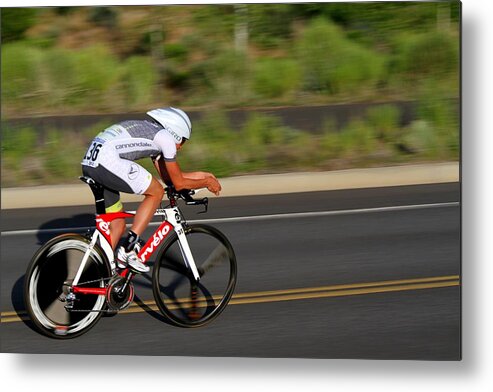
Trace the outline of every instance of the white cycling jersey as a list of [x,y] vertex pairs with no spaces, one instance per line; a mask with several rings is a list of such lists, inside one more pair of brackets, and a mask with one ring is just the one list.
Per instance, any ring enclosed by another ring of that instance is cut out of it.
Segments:
[[[152,175],[144,168],[133,161],[147,157],[156,157],[160,155],[167,161],[175,161],[177,151],[174,139],[162,126],[155,122],[147,121],[125,121],[114,125],[103,131],[94,138],[82,160],[83,172],[93,177],[107,187],[114,190],[142,194],[147,190],[152,180]],[[116,198],[111,196],[112,201]]]
[[176,158],[176,145],[172,137],[159,124],[148,121],[125,121],[113,125],[102,132],[95,137],[82,160],[81,164],[85,166],[96,167],[100,164],[102,160],[108,161],[108,158],[120,158],[133,161],[143,158],[157,156],[161,154],[166,161],[174,161]]

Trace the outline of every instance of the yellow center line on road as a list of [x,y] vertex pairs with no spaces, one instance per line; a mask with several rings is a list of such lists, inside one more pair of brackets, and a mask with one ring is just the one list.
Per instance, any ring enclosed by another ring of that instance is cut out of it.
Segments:
[[[408,285],[416,283],[421,283],[449,281],[455,281],[459,279],[459,275],[453,275],[449,276],[422,278],[399,280],[394,280],[375,282],[348,284],[333,285],[327,286],[279,290],[245,293],[234,294],[230,303],[231,305],[235,299],[239,303],[242,299],[253,300],[249,303],[255,303],[252,298],[259,297],[285,296],[291,294],[298,295],[304,293],[317,293],[329,291],[337,291],[347,289],[358,289],[376,287],[402,285]],[[143,304],[149,306],[156,305],[152,299],[147,301],[142,301]],[[134,303],[129,307],[140,307],[139,304]],[[188,301],[188,299],[180,299],[179,302],[183,303]],[[212,299],[218,299],[221,297],[216,296],[212,296]],[[164,301],[169,304],[173,301]],[[383,292],[380,288],[377,292]],[[316,298],[318,294],[312,297]],[[268,301],[260,301],[264,303]],[[369,291],[370,293],[374,291]]]
[[[391,292],[416,290],[458,286],[460,285],[459,275],[451,275],[449,276],[396,280],[350,284],[345,284],[282,290],[272,290],[268,291],[234,294],[228,305],[249,304],[324,298]],[[144,312],[142,305],[148,306],[151,310],[157,311],[158,307],[153,300],[147,300],[140,304],[134,303],[128,308],[119,313],[126,314]],[[26,312],[1,312],[1,323],[15,322],[28,319]],[[187,308],[191,306],[188,299],[183,300],[179,298],[180,307]],[[195,307],[203,307],[207,306],[206,300],[194,304]],[[169,306],[170,310],[177,308],[177,305]]]

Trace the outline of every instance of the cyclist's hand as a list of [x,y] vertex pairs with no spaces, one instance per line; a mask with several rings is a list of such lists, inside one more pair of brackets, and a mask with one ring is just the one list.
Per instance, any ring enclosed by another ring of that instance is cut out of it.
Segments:
[[204,174],[208,177],[215,179],[217,182],[217,178],[211,173],[207,172]]
[[218,180],[214,177],[209,177],[207,184],[207,189],[211,192],[215,194],[217,196],[219,196],[219,194],[222,189],[222,188]]
[[218,179],[211,173],[209,172],[196,172],[203,178],[212,178],[216,180]]

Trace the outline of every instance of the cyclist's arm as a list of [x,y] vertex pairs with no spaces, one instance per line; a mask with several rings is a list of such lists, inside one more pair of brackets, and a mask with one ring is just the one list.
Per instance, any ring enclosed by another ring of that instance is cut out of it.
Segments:
[[187,178],[194,179],[198,179],[213,178],[217,180],[217,179],[212,173],[206,172],[198,171],[196,172],[182,172],[182,175]]
[[221,186],[217,180],[214,176],[208,176],[199,173],[205,173],[203,172],[183,173],[180,168],[176,161],[170,162],[169,161],[164,163],[167,172],[172,182],[177,190],[186,189],[194,189],[206,187],[210,191],[218,196],[221,190]]
[[[173,183],[168,173],[165,162],[160,155],[157,158],[153,159],[153,163],[163,182],[168,185],[172,185]],[[196,172],[181,172],[183,177],[193,180],[203,180],[207,178],[212,178],[216,180],[218,179],[211,173],[207,172],[198,171]]]
[[169,175],[167,171],[166,166],[164,162],[164,160],[161,155],[156,158],[152,160],[154,165],[162,180],[166,185],[171,185],[173,184]]
[[169,179],[177,190],[186,189],[195,189],[205,187],[210,191],[218,196],[221,189],[220,184],[214,176],[208,173],[202,172],[198,172],[186,173],[182,172],[176,160],[176,145],[166,137],[165,131],[160,131],[155,136],[154,141],[161,150],[160,159],[155,160],[155,165],[163,181],[167,184],[169,184]]

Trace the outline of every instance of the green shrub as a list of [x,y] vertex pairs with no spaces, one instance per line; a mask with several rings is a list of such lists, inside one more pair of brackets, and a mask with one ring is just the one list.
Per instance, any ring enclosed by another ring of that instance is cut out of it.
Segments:
[[165,59],[173,59],[179,62],[184,62],[188,59],[189,49],[184,44],[178,43],[172,43],[164,45],[164,53]]
[[51,25],[50,28],[37,35],[25,39],[22,41],[33,47],[36,47],[42,49],[52,48],[56,45],[57,41],[61,34],[62,29],[56,25]]
[[310,148],[310,144],[306,142],[308,136],[282,125],[279,117],[262,114],[251,113],[243,127],[240,133],[241,144],[237,148],[237,152],[242,158],[243,165],[242,169],[246,171],[284,169],[305,163],[309,158],[310,154],[306,154],[306,148]]
[[74,179],[81,174],[80,162],[87,147],[77,143],[64,135],[62,131],[52,130],[48,132],[45,144],[41,147],[44,160],[44,166],[47,172],[47,182],[60,182],[60,179]]
[[456,126],[451,128],[444,136],[443,140],[446,147],[448,157],[456,160],[460,159],[460,129],[457,123]]
[[383,105],[368,109],[367,113],[367,118],[372,127],[374,128],[378,136],[387,142],[395,142],[398,136],[400,113],[398,107],[394,105]]
[[2,123],[2,153],[7,154],[16,158],[20,159],[24,156],[32,153],[36,148],[38,137],[37,133],[31,127],[9,127]]
[[[76,66],[76,78],[79,100],[85,104],[89,103],[92,105],[97,104],[112,105],[119,97],[114,92],[118,89],[118,83],[121,77],[122,68],[114,55],[112,55],[110,50],[103,46],[91,46],[73,53]],[[105,96],[105,93],[112,91],[113,94]],[[112,101],[105,100],[105,98],[111,99]]]
[[16,100],[18,107],[27,106],[32,99],[37,99],[37,105],[42,108],[51,107],[61,108],[80,105],[84,106],[118,108],[124,103],[142,105],[152,102],[155,89],[158,79],[157,73],[148,57],[135,56],[122,63],[106,48],[102,46],[89,47],[76,51],[57,48],[51,48],[42,50],[18,43],[5,45],[2,49],[2,98],[8,103]]
[[[442,89],[439,84],[432,82],[427,82],[422,88],[418,97],[419,101],[418,105],[417,114],[418,119],[427,123],[432,130],[434,136],[427,136],[425,140],[433,140],[422,147],[427,156],[432,156],[440,158],[450,158],[457,159],[458,155],[460,142],[459,137],[459,120],[460,114],[457,100],[447,98],[447,92]],[[417,131],[412,132],[420,135]]]
[[237,105],[243,103],[250,97],[249,84],[250,75],[248,63],[248,59],[244,54],[233,51],[225,51],[213,59],[209,62],[207,70],[208,78],[212,83],[218,101],[228,106]]
[[363,158],[376,150],[378,146],[377,135],[373,127],[362,119],[353,119],[339,132],[333,132],[327,129],[322,136],[320,144],[329,158],[354,157]]
[[418,102],[417,115],[419,119],[423,119],[428,121],[441,128],[448,128],[457,126],[458,122],[459,112],[458,102],[444,95],[438,91],[433,89],[434,84],[431,84],[418,95]]
[[27,182],[33,175],[36,175],[39,170],[33,162],[36,162],[38,137],[37,133],[31,128],[26,126],[16,127],[10,127],[6,124],[2,122],[2,152],[1,156],[2,186],[12,186]]
[[19,101],[20,105],[24,106],[26,100],[41,95],[42,84],[39,72],[42,67],[43,56],[43,52],[36,48],[31,47],[22,43],[14,43],[2,45],[2,95],[3,103],[14,103],[10,101]]
[[420,119],[412,122],[404,131],[403,141],[407,148],[419,156],[435,159],[459,159],[460,142],[458,126],[452,126],[446,129],[440,127],[428,120]]
[[130,104],[142,105],[152,102],[156,85],[158,81],[158,75],[151,61],[148,57],[134,56],[126,60],[124,66],[123,79],[126,89],[126,101]]
[[294,91],[298,88],[300,81],[300,73],[298,65],[294,60],[288,59],[263,58],[258,61],[255,66],[254,87],[254,91],[261,96],[269,98],[281,97],[289,93]]
[[218,110],[210,110],[198,121],[194,122],[194,140],[198,139],[201,142],[207,142],[213,144],[220,144],[229,145],[233,140],[232,128],[228,118],[225,112]]
[[342,138],[340,134],[332,131],[325,131],[320,138],[320,147],[319,154],[322,159],[332,159],[339,158],[343,156],[345,152],[344,146],[342,142]]
[[346,38],[343,32],[338,26],[323,19],[315,19],[306,29],[296,44],[299,61],[303,68],[306,88],[310,90],[321,91],[331,94],[335,94],[347,92],[352,93],[366,89],[375,88],[383,73],[386,59],[378,53],[353,42]]
[[248,6],[248,21],[249,31],[252,41],[264,48],[273,48],[278,46],[284,41],[290,37],[292,32],[291,28],[291,24],[293,20],[293,6],[289,4],[256,4]]
[[78,88],[77,83],[77,74],[78,70],[73,52],[67,50],[55,48],[44,51],[44,68],[47,75],[47,82],[49,86],[47,103],[54,107],[69,106],[73,101],[77,99]]
[[182,92],[184,93],[182,103],[183,106],[198,106],[215,104],[215,97],[217,93],[214,85],[213,76],[209,69],[210,61],[199,61],[189,66],[186,83],[186,90]]
[[370,154],[376,149],[377,143],[375,131],[362,120],[353,120],[342,130],[342,138],[345,150],[363,154]]
[[[7,104],[15,105],[19,108],[36,106],[41,108],[54,107],[58,109],[75,105],[94,106],[118,107],[122,100],[123,91],[122,74],[124,68],[111,53],[108,49],[101,46],[85,48],[77,51],[55,48],[49,48],[41,49],[21,43],[15,43],[2,46],[2,97]],[[140,97],[154,80],[150,74],[147,60],[130,60],[128,68],[132,68],[132,73],[125,75],[125,81],[136,89],[139,101],[144,98]]]
[[438,155],[444,146],[441,145],[441,142],[436,130],[430,122],[425,120],[414,120],[404,131],[404,136],[403,140],[406,146],[411,152],[425,156],[434,156]]
[[115,7],[90,7],[89,9],[88,20],[98,26],[110,28],[116,27],[118,23],[118,14]]
[[67,16],[76,12],[79,11],[80,7],[72,6],[62,6],[58,7],[54,7],[54,10],[57,15],[66,16]]
[[166,67],[166,85],[171,88],[187,89],[189,87],[190,77],[190,73],[186,70],[185,70],[180,67],[176,67],[169,64]]
[[253,170],[261,169],[267,166],[266,155],[268,148],[268,144],[271,144],[270,133],[274,130],[277,125],[274,119],[264,116],[256,114],[250,114],[241,131],[242,148],[240,154],[242,158],[242,162],[246,166]]
[[327,117],[324,121],[321,128],[321,133],[319,137],[319,147],[318,154],[320,159],[333,158],[337,158],[342,152],[342,147],[340,144],[340,132],[338,132],[337,123],[336,119],[332,117]]
[[451,35],[438,31],[407,37],[398,42],[396,66],[398,72],[402,72],[407,74],[413,78],[426,76],[436,78],[442,78],[448,76],[451,72],[458,76],[459,48],[459,43],[457,38]]
[[22,39],[26,31],[36,23],[37,20],[38,8],[1,8],[1,34],[2,44],[13,41]]
[[194,122],[194,133],[193,142],[187,143],[180,153],[180,161],[187,170],[208,170],[219,176],[223,176],[230,175],[234,167],[234,163],[237,158],[235,155],[236,150],[235,146],[239,144],[238,134],[232,130],[226,114],[220,111],[210,111],[206,116],[198,121]]
[[253,113],[249,115],[249,116],[241,132],[242,134],[242,140],[253,148],[263,148],[270,145],[281,144],[285,139],[284,130],[280,123],[280,121],[277,117]]

